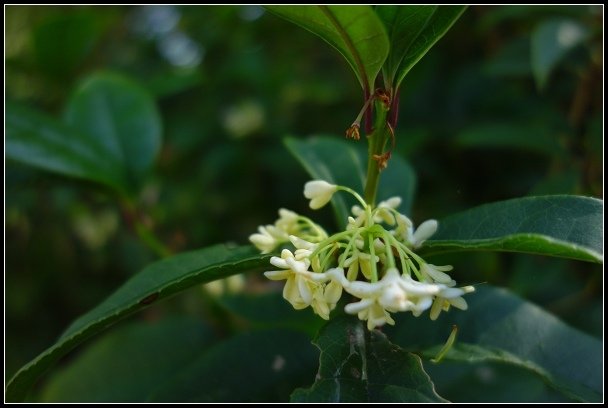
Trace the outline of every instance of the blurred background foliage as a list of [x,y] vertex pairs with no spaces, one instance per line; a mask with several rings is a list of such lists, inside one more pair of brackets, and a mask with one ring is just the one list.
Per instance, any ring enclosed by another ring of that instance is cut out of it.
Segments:
[[[5,6],[5,98],[61,117],[69,96],[84,78],[99,70],[117,72],[142,85],[154,98],[162,116],[163,147],[151,174],[135,199],[147,223],[172,251],[178,252],[228,241],[243,243],[259,224],[272,223],[280,206],[311,215],[301,194],[307,175],[282,144],[282,137],[329,133],[340,139],[362,105],[362,94],[353,73],[338,54],[315,36],[254,6],[121,6],[87,7]],[[472,6],[408,76],[402,87],[396,150],[414,166],[419,182],[412,217],[416,221],[443,216],[491,201],[538,194],[578,194],[603,197],[602,6]],[[46,173],[10,160],[5,163],[5,330],[6,374],[10,377],[20,366],[51,344],[71,320],[92,307],[132,274],[157,257],[139,241],[124,219],[124,209],[108,192],[93,184]],[[524,255],[484,253],[444,257],[440,262],[454,264],[458,280],[502,285],[539,304],[571,324],[601,338],[602,330],[602,277],[599,265]],[[157,319],[159,315],[188,312],[221,326],[224,318],[246,311],[232,326],[243,329],[257,304],[252,298],[265,289],[249,275],[246,296],[213,303],[198,289],[152,308],[134,319]],[[268,303],[257,324],[272,325],[272,313],[278,313],[280,321],[313,334],[320,322],[305,311],[295,324],[287,303]],[[332,226],[330,209],[318,214],[326,227]]]

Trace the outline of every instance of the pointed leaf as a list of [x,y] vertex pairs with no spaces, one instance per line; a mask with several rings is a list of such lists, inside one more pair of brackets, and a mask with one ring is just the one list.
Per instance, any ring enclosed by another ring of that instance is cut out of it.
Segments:
[[435,391],[432,382],[423,369],[421,361],[416,355],[407,352],[389,342],[384,334],[377,330],[368,333],[359,320],[349,315],[333,319],[322,329],[314,342],[321,351],[319,371],[314,385],[307,389],[298,389],[292,395],[291,402],[327,403],[350,402],[446,402]]
[[452,26],[465,10],[467,6],[433,6],[429,5],[405,6],[377,6],[376,11],[386,27],[390,41],[391,50],[387,60],[385,71],[389,81],[397,89],[403,79],[411,69]]
[[539,375],[552,387],[570,397],[584,401],[601,401],[603,383],[602,370],[602,342],[567,325],[540,308],[519,298],[506,290],[481,285],[476,292],[467,296],[469,309],[465,312],[455,310],[442,314],[437,321],[431,321],[424,315],[418,319],[403,313],[396,314],[396,325],[386,329],[388,336],[398,344],[409,350],[429,349],[425,353],[432,356],[445,341],[453,324],[459,327],[458,341],[452,350],[444,358],[456,361],[478,362],[483,361],[504,363],[521,367]]
[[79,344],[126,316],[145,307],[153,302],[184,290],[195,285],[212,281],[254,268],[266,265],[270,256],[259,255],[251,246],[233,247],[225,245],[217,245],[212,247],[180,254],[160,261],[150,265],[134,276],[98,306],[76,320],[64,333],[57,342],[19,370],[6,386],[6,401],[22,401],[30,388],[40,376],[61,357]]
[[[315,179],[322,179],[332,183],[349,187],[362,195],[365,181],[367,154],[363,143],[350,142],[333,137],[318,137],[309,137],[305,140],[290,138],[285,138],[285,144],[290,151],[301,163],[311,177]],[[378,188],[377,201],[381,201],[394,196],[399,196],[403,199],[399,210],[404,213],[409,214],[411,210],[416,182],[414,173],[410,165],[403,159],[397,155],[393,155],[387,167],[382,173]],[[351,208],[356,202],[353,197],[344,193],[338,193],[333,196],[332,201],[338,225],[341,229],[345,227]]]
[[363,89],[369,91],[374,89],[374,82],[389,52],[389,43],[383,24],[370,6],[310,6],[265,6],[269,11],[310,31],[323,39],[339,51],[353,69]]
[[111,161],[121,163],[124,177],[132,188],[137,188],[146,174],[150,169],[161,148],[161,122],[160,115],[150,95],[141,87],[128,78],[109,73],[97,73],[85,79],[69,100],[66,111],[66,121],[76,129],[94,139],[105,147],[107,154],[106,158]]
[[13,160],[48,171],[99,183],[119,191],[126,189],[126,182],[121,171],[121,163],[111,156],[103,144],[91,137],[86,133],[80,132],[65,125],[55,118],[27,107],[9,103],[6,108],[6,157]]
[[438,230],[431,240],[427,241],[421,251],[425,255],[448,252],[478,250],[520,252],[538,254],[575,259],[599,263],[603,262],[603,201],[594,198],[578,196],[556,195],[520,198],[483,205],[448,217],[440,221]]

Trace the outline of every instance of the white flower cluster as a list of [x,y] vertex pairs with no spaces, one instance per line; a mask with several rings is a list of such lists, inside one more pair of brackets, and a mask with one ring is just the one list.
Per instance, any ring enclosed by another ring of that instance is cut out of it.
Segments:
[[250,241],[264,253],[271,252],[283,243],[292,243],[293,250],[283,249],[280,256],[272,257],[270,263],[279,270],[265,272],[265,276],[272,280],[286,280],[282,296],[297,310],[310,306],[317,315],[327,319],[345,291],[359,300],[345,306],[345,311],[366,321],[369,330],[386,323],[395,324],[390,313],[410,311],[415,316],[419,316],[429,308],[431,319],[435,320],[442,310],[447,311],[452,306],[463,310],[467,310],[467,304],[462,296],[475,290],[472,286],[456,288],[456,283],[446,272],[452,270],[452,265],[438,266],[429,264],[413,251],[434,234],[438,225],[435,220],[425,221],[415,230],[410,219],[396,210],[401,203],[400,197],[393,197],[373,207],[369,205],[354,191],[346,187],[334,185],[322,180],[314,180],[305,184],[304,196],[310,200],[310,208],[317,209],[323,207],[337,191],[348,191],[360,202],[361,206],[354,206],[345,231],[328,236],[322,228],[309,219],[284,209],[279,210],[280,217],[274,224],[259,228],[259,232],[250,236]]
[[274,225],[258,226],[258,232],[251,235],[249,239],[263,254],[270,253],[280,245],[289,242],[290,236],[297,236],[315,242],[320,241],[327,238],[327,233],[319,226],[307,218],[297,214],[295,212],[281,208],[279,211],[279,218]]

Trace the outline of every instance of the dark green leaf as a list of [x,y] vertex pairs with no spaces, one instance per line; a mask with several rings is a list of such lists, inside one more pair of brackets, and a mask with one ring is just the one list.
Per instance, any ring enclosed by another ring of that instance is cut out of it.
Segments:
[[304,310],[295,310],[283,297],[281,292],[272,292],[270,293],[243,293],[229,294],[218,298],[217,301],[226,309],[238,316],[257,326],[264,327],[281,327],[304,331],[312,337],[316,334],[325,321],[311,311],[310,307]]
[[552,19],[543,22],[537,27],[532,35],[531,46],[531,61],[532,69],[538,88],[540,89],[544,88],[551,73],[564,56],[571,50],[587,40],[590,34],[587,28],[574,20],[564,19]]
[[603,201],[594,198],[577,196],[558,195],[554,196],[527,197],[487,204],[450,216],[439,222],[439,229],[432,239],[426,242],[421,252],[426,255],[445,252],[483,250],[533,253],[603,263]]
[[386,65],[386,73],[388,81],[396,89],[410,70],[451,27],[464,11],[467,6],[437,6],[423,5],[421,6],[377,6],[376,11],[386,27],[389,35],[391,48]]
[[320,366],[315,383],[309,389],[298,389],[292,395],[292,402],[328,403],[349,402],[443,402],[446,401],[436,394],[432,382],[423,369],[421,361],[418,356],[407,352],[389,342],[384,334],[379,331],[367,332],[360,321],[353,317],[343,316],[332,320],[322,329],[314,343],[321,349]]
[[369,91],[374,89],[374,82],[389,52],[389,43],[384,26],[374,11],[370,6],[265,6],[269,11],[310,31],[319,36],[339,51],[348,62],[353,69],[364,90]]
[[29,108],[9,103],[6,108],[5,116],[6,120],[6,157],[41,169],[73,177],[101,183],[119,191],[124,189],[124,180],[121,171],[121,163],[115,160],[101,143],[85,134],[72,129],[53,118]]
[[213,334],[198,318],[184,317],[172,317],[153,323],[140,322],[127,325],[109,333],[97,340],[72,362],[52,376],[42,393],[42,402],[141,402],[185,367],[213,340]]
[[568,326],[542,309],[515,296],[506,290],[481,285],[476,292],[467,296],[469,310],[465,312],[457,311],[442,314],[438,320],[433,322],[426,318],[414,318],[403,313],[394,315],[397,319],[396,325],[387,329],[387,333],[396,343],[409,350],[427,349],[433,345],[425,354],[431,357],[445,341],[453,324],[458,326],[460,334],[455,347],[444,358],[448,360],[478,362],[498,362],[517,366],[531,371],[542,377],[548,384],[571,398],[588,401],[600,400],[603,386],[602,371],[602,342]]
[[[300,162],[311,176],[316,179],[322,179],[332,183],[347,186],[362,194],[365,180],[367,156],[363,143],[357,143],[342,140],[336,137],[311,137],[304,140],[289,138],[285,139],[285,144],[290,151]],[[404,213],[410,214],[415,188],[415,175],[410,165],[403,159],[397,155],[393,155],[386,170],[382,171],[378,189],[378,201],[384,200],[394,196],[400,196],[403,200],[399,210]],[[355,202],[351,196],[344,193],[335,194],[332,201],[339,228],[345,228],[351,207]]]
[[572,402],[572,400],[547,385],[536,373],[522,367],[499,363],[486,362],[474,363],[445,360],[438,364],[434,364],[429,361],[423,361],[425,369],[433,380],[438,393],[454,403],[503,403],[507,401],[511,403],[545,403]]
[[168,380],[166,385],[152,392],[150,400],[168,402],[266,402],[285,401],[295,386],[311,380],[314,375],[318,353],[310,343],[309,339],[305,334],[283,330],[274,329],[263,331],[241,334],[204,351],[178,374]]
[[137,187],[151,167],[161,147],[161,122],[160,115],[150,95],[141,87],[127,78],[115,74],[105,73],[98,73],[87,78],[70,98],[66,111],[66,119],[73,127],[95,139],[106,148],[108,154],[107,159],[122,164],[124,175],[131,187]]
[[66,331],[56,343],[18,371],[8,384],[6,392],[6,401],[20,401],[24,399],[28,390],[43,373],[62,356],[86,339],[98,333],[125,316],[143,308],[155,301],[169,296],[197,284],[208,282],[258,267],[266,265],[270,256],[263,256],[251,247],[232,247],[224,245],[218,245],[211,247],[177,255],[152,264],[134,276],[98,306],[76,320]]

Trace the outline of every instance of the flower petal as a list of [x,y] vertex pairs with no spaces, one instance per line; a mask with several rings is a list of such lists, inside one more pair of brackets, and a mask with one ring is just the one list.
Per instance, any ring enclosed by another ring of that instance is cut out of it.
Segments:
[[453,306],[457,308],[462,310],[466,310],[468,309],[468,305],[465,299],[461,297],[455,297],[457,298],[448,299],[448,302]]
[[367,298],[354,303],[351,303],[345,306],[345,312],[349,314],[357,314],[369,308],[374,302],[374,300],[372,299]]
[[292,275],[292,271],[288,270],[278,270],[276,271],[270,271],[264,272],[264,274],[268,279],[273,280],[280,280],[287,279]]
[[285,260],[285,259],[279,257],[273,256],[270,260],[270,264],[278,268],[285,269],[291,269]]
[[383,286],[380,282],[372,283],[360,281],[355,281],[353,282],[349,282],[345,285],[343,285],[345,290],[349,293],[360,298],[363,298],[375,296],[381,293],[383,289]]
[[297,284],[300,296],[302,299],[304,303],[309,304],[312,302],[313,295],[310,287],[311,283],[305,278],[301,276],[297,276],[296,279]]
[[[449,265],[442,267],[436,267],[435,265],[423,263],[421,267],[422,273],[428,275],[435,281],[440,283],[447,284],[451,282],[452,278],[447,274],[441,271],[440,268],[444,270]],[[446,270],[452,270],[451,266]]]
[[436,298],[433,303],[432,308],[431,306],[430,317],[432,321],[436,320],[440,314],[443,308],[443,305],[445,301],[443,298]]
[[339,300],[342,294],[343,288],[337,281],[332,281],[325,287],[324,294],[324,300],[331,305],[335,305]]
[[424,221],[416,230],[413,235],[412,240],[412,244],[416,247],[422,246],[422,243],[432,236],[437,230],[438,226],[438,222],[433,219],[429,219],[431,220]]
[[291,303],[294,308],[298,309],[297,306],[303,303],[302,299],[300,295],[298,287],[296,283],[295,276],[292,275],[286,282],[283,291],[283,295],[284,299]]
[[303,239],[293,235],[289,235],[289,239],[291,242],[297,249],[314,250],[316,246],[316,244],[307,241]]
[[318,209],[322,207],[330,201],[332,196],[336,192],[338,187],[323,180],[314,180],[306,183],[304,190],[304,196],[308,199],[310,199],[310,208],[314,209]]

